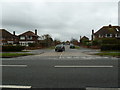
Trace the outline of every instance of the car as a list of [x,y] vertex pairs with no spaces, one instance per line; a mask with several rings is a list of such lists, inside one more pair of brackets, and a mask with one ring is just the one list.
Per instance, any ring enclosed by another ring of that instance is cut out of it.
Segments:
[[70,49],[74,49],[75,47],[75,45],[71,44],[70,45]]
[[55,46],[55,51],[57,52],[62,51],[60,52],[65,51],[65,48],[63,44],[60,44]]

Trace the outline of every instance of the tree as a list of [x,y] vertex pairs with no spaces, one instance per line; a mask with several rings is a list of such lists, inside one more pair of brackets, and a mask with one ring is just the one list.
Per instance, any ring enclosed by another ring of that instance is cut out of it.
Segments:
[[48,47],[52,45],[53,41],[52,37],[48,34],[46,34],[42,36],[44,45],[46,46],[44,47]]
[[71,43],[76,44],[74,45],[78,45],[78,40],[73,38],[72,38],[70,42]]
[[56,39],[54,41],[54,45],[60,44],[62,42],[60,40]]

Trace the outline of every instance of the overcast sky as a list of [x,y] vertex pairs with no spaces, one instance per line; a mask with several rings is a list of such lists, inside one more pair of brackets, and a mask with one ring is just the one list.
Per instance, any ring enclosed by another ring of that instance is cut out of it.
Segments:
[[96,31],[102,27],[110,24],[114,25],[118,25],[118,1],[113,2],[109,2],[109,0],[106,2],[77,2],[71,1],[73,2],[66,1],[68,2],[53,2],[55,1],[49,2],[48,1],[40,2],[33,1],[27,2],[2,2],[2,4],[0,4],[2,8],[2,16],[0,21],[2,21],[2,25],[0,25],[0,28],[3,28],[11,32],[16,31],[16,34],[20,34],[29,30],[34,31],[36,28],[38,31],[38,35],[49,34],[54,38],[52,39],[59,39],[63,41],[69,40],[72,38],[79,39],[80,36],[86,36],[90,38],[91,34],[91,30],[93,29]]

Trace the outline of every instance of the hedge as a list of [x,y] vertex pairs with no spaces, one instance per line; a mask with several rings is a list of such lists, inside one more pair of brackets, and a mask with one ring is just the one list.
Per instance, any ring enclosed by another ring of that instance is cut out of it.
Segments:
[[115,38],[103,38],[102,40],[102,44],[120,44],[120,40]]
[[34,43],[28,43],[28,46],[30,47],[34,47],[38,44]]
[[120,44],[105,44],[101,45],[101,51],[102,51],[115,50],[120,50]]
[[23,46],[2,46],[2,51],[21,51],[25,49],[25,47]]

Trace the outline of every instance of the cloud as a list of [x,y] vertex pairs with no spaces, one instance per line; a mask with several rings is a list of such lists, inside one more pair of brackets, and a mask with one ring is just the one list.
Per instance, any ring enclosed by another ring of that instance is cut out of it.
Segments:
[[93,29],[97,30],[100,28],[104,25],[108,25],[110,23],[114,24],[112,25],[117,25],[118,13],[118,11],[117,2],[38,2],[20,2],[22,3],[14,2],[12,3],[8,2],[4,2],[6,3],[2,3],[2,27],[6,29],[11,32],[15,30],[18,34],[22,33],[28,30],[31,30],[38,29],[38,31],[39,35],[46,34],[51,34],[53,38],[58,38],[61,40],[69,40],[73,37],[74,38],[79,39],[80,35],[85,35],[89,37],[90,37],[92,28]]

